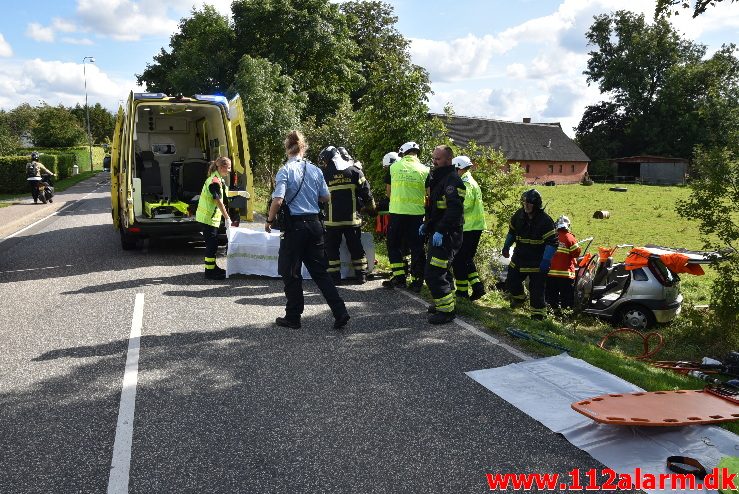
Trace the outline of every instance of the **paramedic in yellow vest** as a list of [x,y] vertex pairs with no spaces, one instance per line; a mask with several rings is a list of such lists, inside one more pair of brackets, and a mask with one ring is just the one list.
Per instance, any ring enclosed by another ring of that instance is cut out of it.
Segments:
[[389,212],[390,216],[387,235],[387,250],[393,277],[383,282],[385,288],[406,287],[406,273],[402,250],[405,243],[411,254],[410,274],[412,279],[409,288],[415,292],[420,292],[423,285],[425,263],[424,240],[418,233],[425,214],[425,182],[430,170],[419,161],[420,148],[418,144],[411,141],[402,145],[398,151],[402,158],[390,165],[389,172],[386,176],[386,192],[390,199]]
[[454,258],[453,267],[456,285],[456,295],[464,298],[468,297],[472,300],[477,300],[485,294],[484,286],[480,280],[474,260],[477,250],[482,231],[487,228],[481,190],[471,173],[475,167],[468,156],[458,156],[453,159],[452,163],[465,186],[466,192],[464,199],[464,221],[462,246]]
[[225,279],[225,271],[216,265],[217,235],[222,217],[228,225],[230,221],[227,209],[228,186],[226,182],[231,170],[231,160],[227,157],[220,157],[210,164],[208,171],[208,176],[202,188],[196,213],[196,219],[201,225],[206,246],[205,255],[205,278],[213,280]]

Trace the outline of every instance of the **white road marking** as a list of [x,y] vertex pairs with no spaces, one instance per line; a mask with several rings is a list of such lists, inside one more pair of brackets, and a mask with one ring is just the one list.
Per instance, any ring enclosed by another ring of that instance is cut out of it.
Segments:
[[[525,361],[532,360],[532,357],[507,344],[488,334],[481,331],[464,321],[458,318],[456,318],[452,321],[459,326],[482,338],[491,343],[504,349],[513,355]],[[419,297],[416,296],[403,290],[396,290],[398,292],[423,305],[423,306],[427,306],[427,302]]]
[[138,365],[141,333],[143,320],[144,294],[140,292],[136,295],[123,382],[114,444],[111,468],[108,486],[107,494],[128,494],[131,453],[138,370]]
[[14,237],[23,232],[46,220],[51,217],[63,211],[72,205],[80,201],[85,199],[89,196],[97,191],[97,186],[96,189],[90,192],[81,198],[75,201],[66,204],[62,207],[56,211],[17,231],[1,239],[0,238],[0,243],[4,242],[4,241]]

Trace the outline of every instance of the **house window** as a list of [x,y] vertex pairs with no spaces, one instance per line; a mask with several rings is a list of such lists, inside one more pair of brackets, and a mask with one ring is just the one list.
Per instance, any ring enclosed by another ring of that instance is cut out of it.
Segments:
[[561,163],[559,166],[559,173],[561,174],[563,171],[563,166]]
[[526,173],[529,173],[530,171],[530,166],[531,165],[527,164],[526,163],[525,168]]
[[555,165],[552,164],[548,165],[548,171],[550,174],[553,173],[554,167],[554,166]]
[[574,173],[575,173],[575,166],[573,163],[571,166],[571,172]]

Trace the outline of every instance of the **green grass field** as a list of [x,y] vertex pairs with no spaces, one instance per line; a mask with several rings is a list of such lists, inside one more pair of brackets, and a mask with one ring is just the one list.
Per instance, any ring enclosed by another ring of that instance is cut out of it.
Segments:
[[[667,186],[625,185],[627,192],[616,192],[608,190],[616,184],[595,184],[591,186],[573,185],[561,185],[553,187],[537,186],[543,197],[547,212],[555,219],[564,213],[572,222],[572,231],[577,238],[594,237],[590,251],[597,252],[597,246],[614,246],[618,244],[632,244],[639,247],[648,244],[696,250],[701,250],[704,244],[697,223],[681,217],[676,211],[677,201],[690,195],[690,188],[678,186]],[[710,285],[715,275],[710,268],[706,268],[706,276],[681,275],[683,295],[688,302],[699,305],[708,304]],[[609,211],[609,219],[593,219],[594,211]],[[616,260],[622,260],[629,251],[625,248],[615,254]]]

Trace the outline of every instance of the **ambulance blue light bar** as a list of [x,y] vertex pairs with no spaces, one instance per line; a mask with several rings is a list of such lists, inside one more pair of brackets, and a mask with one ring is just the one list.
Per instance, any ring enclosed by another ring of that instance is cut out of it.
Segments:
[[227,108],[228,106],[228,101],[226,97],[218,95],[203,95],[197,94],[193,96],[196,100],[203,101],[211,101],[222,105]]
[[143,99],[162,99],[167,97],[167,95],[163,93],[135,93],[134,95],[134,99],[138,100]]

